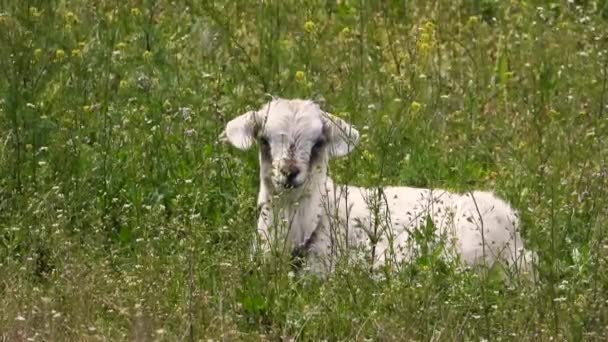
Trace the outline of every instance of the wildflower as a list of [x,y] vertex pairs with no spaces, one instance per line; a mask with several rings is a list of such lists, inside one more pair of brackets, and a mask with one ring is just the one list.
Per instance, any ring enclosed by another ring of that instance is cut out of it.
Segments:
[[146,50],[142,55],[142,56],[144,60],[144,61],[149,62],[151,61],[152,57],[152,52],[148,50]]
[[124,50],[127,46],[127,44],[123,42],[119,42],[116,46],[117,50],[118,49]]
[[423,29],[429,32],[434,32],[435,30],[435,24],[433,22],[429,21],[428,21],[424,24]]
[[418,50],[422,56],[428,56],[432,51],[436,44],[435,35],[435,24],[429,21],[428,21],[419,28],[420,33],[418,39],[417,46]]
[[467,26],[474,26],[479,23],[480,19],[479,16],[470,16],[467,21]]
[[163,103],[162,107],[166,110],[170,110],[172,107],[172,105],[169,99],[166,99]]
[[293,40],[289,38],[285,39],[283,39],[280,43],[282,48],[285,50],[292,50],[294,46]]
[[306,75],[304,71],[298,70],[297,72],[296,70],[295,77],[296,81],[300,82],[304,82],[306,78]]
[[414,101],[413,100],[410,106],[410,111],[413,115],[414,114],[418,113],[421,108],[422,105],[418,102]]
[[111,23],[115,21],[115,16],[114,11],[111,11],[105,14],[107,21]]
[[391,120],[389,116],[387,115],[382,115],[381,120],[382,123],[389,125],[391,124]]
[[33,6],[29,8],[29,13],[32,17],[37,18],[41,16],[42,12],[35,7],[33,7]]
[[184,121],[191,121],[192,109],[189,107],[181,107],[178,109],[180,113],[181,112],[182,117]]
[[34,53],[34,57],[36,61],[39,61],[41,59],[42,53],[42,49],[38,48],[36,49],[35,49]]
[[375,155],[370,151],[366,149],[362,151],[361,159],[365,160],[372,161],[375,159]]
[[426,56],[426,55],[430,54],[431,50],[431,46],[427,43],[423,43],[425,42],[418,44],[418,49],[421,54],[422,55]]
[[119,83],[119,88],[121,88],[122,89],[127,87],[128,86],[128,82],[127,81],[123,79],[123,81],[122,79]]
[[80,49],[73,49],[71,52],[71,56],[75,58],[77,58],[81,57],[82,54]]
[[141,16],[142,13],[141,12],[138,8],[132,8],[130,12],[132,16],[137,17]]
[[63,60],[65,57],[65,51],[62,49],[57,49],[55,53],[55,61],[59,62]]
[[312,33],[316,31],[316,24],[312,21],[309,20],[304,23],[304,30],[308,33]]
[[65,20],[70,24],[76,24],[80,22],[79,18],[73,12],[69,11],[65,14]]

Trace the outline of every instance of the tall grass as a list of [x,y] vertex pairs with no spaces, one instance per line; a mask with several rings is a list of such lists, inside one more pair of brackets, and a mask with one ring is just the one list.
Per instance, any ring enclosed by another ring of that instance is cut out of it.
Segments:
[[[134,0],[120,2],[0,0],[0,332],[3,340],[109,340],[244,339],[361,340],[365,339],[462,340],[604,340],[608,338],[607,141],[608,5],[603,1],[281,1],[219,1],[209,2]],[[316,99],[326,109],[354,123],[363,134],[356,153],[332,163],[331,174],[340,181],[366,186],[394,184],[467,190],[493,189],[520,210],[526,242],[539,255],[538,280],[531,284],[499,281],[494,275],[468,271],[427,256],[379,277],[355,266],[340,270],[326,281],[290,276],[284,260],[269,260],[260,264],[249,256],[256,218],[257,154],[237,152],[216,142],[227,120],[268,100],[268,94]]]

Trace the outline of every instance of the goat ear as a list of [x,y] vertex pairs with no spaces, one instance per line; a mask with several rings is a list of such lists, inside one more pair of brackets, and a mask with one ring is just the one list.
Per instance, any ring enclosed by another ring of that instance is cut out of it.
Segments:
[[325,127],[328,133],[328,146],[331,157],[341,157],[351,152],[357,144],[359,139],[359,132],[347,122],[333,115],[326,113]]
[[256,112],[250,111],[235,118],[226,124],[225,130],[221,134],[219,138],[221,142],[228,142],[237,148],[242,150],[246,150],[250,148],[254,142],[256,126]]

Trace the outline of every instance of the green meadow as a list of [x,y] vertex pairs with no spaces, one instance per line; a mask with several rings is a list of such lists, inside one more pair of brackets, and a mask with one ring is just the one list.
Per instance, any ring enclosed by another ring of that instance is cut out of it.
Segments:
[[[514,0],[404,1],[356,0],[172,1],[0,0],[0,341],[175,341],[339,340],[492,341],[608,340],[608,2],[604,0],[519,1]],[[287,257],[252,258],[257,214],[258,162],[257,151],[239,151],[217,140],[227,121],[268,101],[273,96],[314,99],[326,110],[352,123],[363,135],[354,153],[332,162],[330,173],[336,181],[363,186],[403,185],[467,191],[476,189],[493,190],[520,212],[524,241],[538,256],[535,279],[528,282],[497,269],[471,271],[442,259],[431,249],[396,270],[371,271],[355,264],[340,268],[327,279],[292,275]]]

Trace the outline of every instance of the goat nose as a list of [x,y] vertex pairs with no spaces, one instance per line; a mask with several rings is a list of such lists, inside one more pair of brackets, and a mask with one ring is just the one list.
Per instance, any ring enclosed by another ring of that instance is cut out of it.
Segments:
[[290,181],[294,179],[300,173],[300,169],[293,163],[286,163],[281,169],[281,173],[285,176],[287,177],[288,181]]

